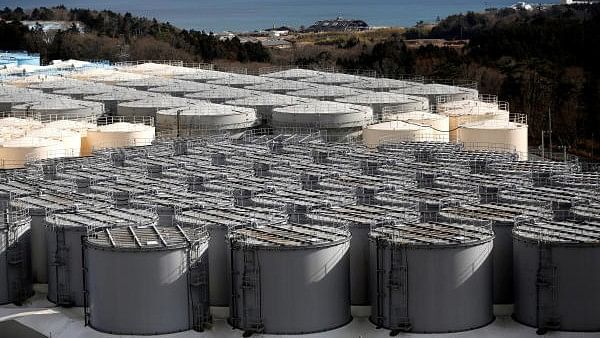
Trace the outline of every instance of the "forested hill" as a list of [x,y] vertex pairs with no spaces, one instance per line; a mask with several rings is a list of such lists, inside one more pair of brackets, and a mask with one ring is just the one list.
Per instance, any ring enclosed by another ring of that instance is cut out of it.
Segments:
[[[51,8],[38,8],[28,11],[18,8],[13,9],[5,8],[0,11],[0,49],[11,50],[18,49],[41,53],[42,60],[65,59],[71,58],[84,60],[99,59],[114,61],[148,59],[174,59],[192,62],[197,61],[209,62],[215,59],[225,59],[243,62],[268,62],[270,54],[260,43],[241,43],[237,38],[221,41],[211,33],[180,29],[168,23],[159,22],[155,19],[135,17],[129,13],[121,14],[110,11],[97,11],[85,9],[70,9],[60,6]],[[40,28],[29,31],[20,21],[79,21],[85,25],[85,34],[81,34],[75,27],[53,33],[51,37]]]
[[[511,111],[528,113],[530,128],[530,144],[540,144],[542,130],[548,130],[548,113],[552,116],[554,144],[569,146],[570,150],[589,157],[595,148],[595,157],[599,157],[600,141],[600,5],[582,5],[578,6],[554,6],[541,11],[525,11],[504,9],[481,14],[472,13],[448,17],[429,31],[410,29],[403,36],[380,43],[352,58],[341,57],[336,60],[337,64],[350,68],[371,68],[383,73],[415,73],[431,77],[450,78],[464,78],[479,81],[481,93],[497,94],[502,100],[510,101]],[[449,40],[470,39],[464,48],[440,48],[429,46],[414,49],[408,48],[403,39],[414,39],[418,37]]]

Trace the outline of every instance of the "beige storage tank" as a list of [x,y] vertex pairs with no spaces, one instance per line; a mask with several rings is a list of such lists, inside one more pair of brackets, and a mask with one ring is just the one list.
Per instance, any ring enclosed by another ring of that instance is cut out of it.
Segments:
[[509,122],[509,111],[507,105],[500,104],[496,101],[470,100],[459,100],[442,103],[438,103],[437,110],[438,113],[449,117],[450,142],[457,142],[458,134],[458,128],[465,124],[493,120],[498,120],[504,122]]
[[60,141],[63,145],[62,150],[61,148],[62,153],[53,154],[48,157],[79,157],[82,143],[82,137],[80,133],[75,131],[64,129],[59,129],[45,126],[45,127],[33,130],[27,134],[29,137],[44,138],[44,139]]
[[27,136],[6,141],[0,146],[0,168],[7,169],[24,168],[26,164],[29,160],[50,158],[59,154],[64,153],[63,144],[61,141],[37,137],[32,137]]
[[45,122],[45,126],[52,128],[71,131],[79,133],[80,137],[80,156],[87,156],[91,154],[88,151],[86,154],[87,140],[87,135],[89,130],[96,129],[97,125],[94,123],[84,121],[62,120],[59,120],[46,123]]
[[458,141],[464,143],[465,150],[490,150],[511,152],[515,152],[519,155],[519,160],[527,160],[528,156],[528,127],[526,124],[504,121],[490,120],[480,122],[470,123],[462,126],[458,131]]
[[366,127],[363,131],[363,140],[364,144],[371,148],[375,148],[380,144],[391,141],[444,142],[448,142],[448,118],[437,114],[423,113],[406,113],[402,120],[392,121],[375,124]]
[[135,146],[141,146],[150,145],[154,139],[155,133],[155,127],[143,124],[124,122],[118,122],[102,126],[98,126],[95,130],[88,131],[86,144],[82,152],[85,154],[90,154],[94,149],[113,148]]

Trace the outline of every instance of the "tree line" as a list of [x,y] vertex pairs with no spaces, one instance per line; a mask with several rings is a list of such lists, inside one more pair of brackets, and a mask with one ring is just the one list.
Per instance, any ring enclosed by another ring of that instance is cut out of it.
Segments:
[[[217,59],[224,59],[242,62],[269,62],[270,53],[258,42],[241,43],[239,39],[221,40],[211,32],[180,29],[168,23],[142,17],[135,17],[129,13],[121,14],[110,11],[98,11],[86,9],[68,9],[63,6],[49,8],[43,7],[27,11],[18,7],[14,9],[4,8],[0,13],[0,49],[9,50],[24,50],[39,53],[43,61],[58,59],[107,60],[116,61],[147,59],[176,59],[189,62],[210,62]],[[85,29],[83,34],[75,26],[54,32],[45,32],[39,25],[30,30],[20,22],[25,21],[77,21],[83,23]]]

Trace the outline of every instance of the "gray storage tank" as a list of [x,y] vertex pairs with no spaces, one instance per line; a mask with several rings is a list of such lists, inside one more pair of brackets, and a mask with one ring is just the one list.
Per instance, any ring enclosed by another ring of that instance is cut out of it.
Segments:
[[173,333],[192,329],[200,331],[211,321],[208,306],[208,268],[207,264],[208,234],[205,229],[199,228],[184,229],[178,226],[165,227],[149,226],[127,226],[110,229],[106,228],[90,233],[85,242],[85,281],[87,298],[86,319],[90,326],[99,331],[114,334],[149,335]]
[[417,218],[414,211],[394,207],[371,205],[344,205],[314,210],[306,216],[308,220],[327,225],[334,226],[338,225],[342,222],[348,224],[352,237],[350,251],[350,260],[351,268],[350,272],[351,280],[351,304],[360,306],[369,305],[369,289],[368,285],[369,267],[369,248],[368,235],[371,228],[383,224]]
[[232,207],[224,208],[212,208],[201,210],[194,210],[184,211],[176,215],[175,220],[177,225],[186,228],[192,228],[200,226],[206,226],[210,236],[209,251],[210,305],[217,307],[225,307],[229,305],[231,299],[229,283],[229,276],[227,270],[227,262],[228,252],[226,244],[226,236],[229,227],[239,226],[253,222],[260,225],[271,223],[282,223],[286,220],[285,215],[275,210],[255,207],[254,208]]
[[402,331],[429,333],[458,332],[482,327],[493,321],[492,276],[492,259],[493,235],[492,228],[462,224],[428,221],[419,223],[404,223],[376,228],[370,232],[370,293],[372,305],[371,321],[377,326],[392,330],[392,334]]
[[1,219],[0,217],[0,304],[14,303],[19,305],[28,298],[33,295],[33,287],[31,279],[31,273],[30,248],[31,244],[30,237],[30,218],[26,209],[10,206],[3,200],[0,206]]
[[600,282],[600,223],[595,221],[583,222],[565,220],[559,217],[553,221],[524,221],[513,229],[514,255],[514,286],[515,298],[514,317],[518,322],[538,328],[538,333],[542,334],[549,330],[574,331],[600,331],[600,293],[598,289]]
[[253,333],[280,334],[302,334],[331,330],[347,324],[351,319],[350,311],[349,258],[350,234],[347,228],[304,224],[270,224],[263,226],[249,225],[231,230],[228,235],[229,247],[231,251],[229,268],[231,273],[232,301],[230,308],[230,322],[233,327],[246,331],[246,335]]
[[69,213],[55,213],[46,217],[46,230],[45,235],[47,251],[48,291],[48,300],[60,306],[75,306],[80,307],[85,305],[84,296],[84,286],[82,266],[82,256],[81,252],[84,238],[88,230],[93,228],[98,229],[102,228],[134,225],[153,226],[159,222],[155,209],[138,210],[134,209],[113,209],[100,202],[93,208],[76,210]]

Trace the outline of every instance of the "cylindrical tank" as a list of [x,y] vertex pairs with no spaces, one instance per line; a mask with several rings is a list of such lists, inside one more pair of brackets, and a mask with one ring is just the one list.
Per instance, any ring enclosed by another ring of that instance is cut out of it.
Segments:
[[343,206],[336,206],[328,208],[314,210],[307,215],[307,219],[323,225],[335,226],[343,222],[348,224],[351,235],[351,242],[349,255],[351,270],[350,269],[351,301],[351,305],[364,306],[370,304],[369,295],[368,279],[369,273],[369,248],[368,235],[371,227],[377,224],[381,224],[408,219],[411,213],[408,209],[394,207],[371,205],[347,205]]
[[323,72],[309,69],[295,68],[283,70],[275,71],[271,71],[267,73],[260,75],[265,77],[278,79],[297,80],[318,76],[323,74]]
[[31,244],[30,231],[30,218],[26,209],[9,206],[4,197],[0,203],[0,211],[1,215],[0,224],[0,304],[14,303],[19,305],[28,298],[33,295],[33,287],[31,279],[31,271],[30,248]]
[[514,289],[515,297],[514,318],[521,323],[538,328],[538,333],[543,333],[548,330],[575,331],[600,331],[600,295],[597,288],[600,283],[600,270],[598,266],[600,251],[600,222],[581,222],[564,220],[548,221],[537,221],[529,220],[517,225],[513,231],[514,255]]
[[335,99],[336,102],[363,105],[371,107],[373,109],[374,117],[377,121],[391,121],[396,120],[405,113],[418,112],[427,113],[429,110],[429,102],[427,98],[416,96],[410,96],[396,93],[380,92],[376,92],[359,95],[346,97]]
[[451,142],[458,142],[458,138],[460,127],[467,124],[492,120],[508,122],[510,117],[508,106],[504,107],[496,99],[488,100],[462,100],[445,102],[447,97],[442,97],[442,102],[438,102],[437,108],[437,112],[449,118],[449,133]]
[[393,121],[388,122],[383,122],[367,126],[363,131],[363,141],[369,148],[374,148],[381,144],[388,142],[401,141],[442,141],[447,138],[447,134],[445,135],[436,131],[429,126],[421,124],[417,122]]
[[207,101],[214,103],[221,104],[226,102],[226,101],[245,98],[250,96],[257,95],[258,92],[245,89],[237,88],[234,87],[218,86],[216,84],[213,90],[186,94],[185,97],[191,99]]
[[229,73],[227,77],[219,79],[207,81],[208,84],[211,84],[223,86],[237,88],[242,88],[255,85],[267,83],[273,80],[268,78],[258,76],[242,74]]
[[15,112],[22,112],[40,116],[44,121],[60,119],[73,119],[77,120],[86,119],[94,119],[104,115],[104,108],[103,104],[96,102],[75,100],[56,95],[56,97],[51,99],[42,99],[35,102],[12,106],[12,110]]
[[282,95],[265,93],[261,95],[255,95],[248,97],[225,102],[225,104],[229,105],[252,108],[255,109],[258,117],[263,123],[269,124],[272,119],[273,111],[275,108],[288,106],[311,102],[311,99],[302,98],[286,95]]
[[360,76],[342,73],[323,72],[318,75],[310,78],[299,79],[300,81],[319,84],[330,85],[344,85],[353,83],[357,83],[361,81],[361,77]]
[[211,208],[203,210],[193,210],[185,211],[176,215],[175,220],[176,224],[186,228],[192,228],[201,225],[206,226],[210,234],[209,252],[210,306],[221,307],[225,307],[229,306],[231,298],[229,282],[230,280],[227,270],[227,264],[228,250],[226,244],[226,237],[228,228],[232,226],[238,226],[253,222],[257,224],[262,225],[273,222],[284,223],[285,217],[274,210],[269,210],[262,208],[253,208],[231,207],[229,208]]
[[175,76],[175,78],[182,80],[189,81],[199,82],[203,83],[208,81],[221,79],[226,78],[229,74],[225,72],[210,70],[199,69],[195,69],[194,73],[187,74]]
[[458,132],[458,141],[463,143],[466,150],[491,150],[512,152],[516,152],[519,156],[519,160],[527,160],[528,154],[528,126],[525,124],[490,120],[488,121],[462,125]]
[[326,132],[328,137],[333,140],[357,137],[362,133],[362,128],[373,121],[373,112],[370,107],[330,102],[322,102],[317,101],[299,105],[276,108],[273,110],[272,125],[275,130],[279,130],[283,132],[287,129],[315,130],[321,130]]
[[131,209],[111,209],[104,200],[87,209],[80,209],[73,212],[61,212],[52,214],[45,218],[45,237],[47,254],[48,290],[48,300],[58,305],[84,307],[84,291],[81,248],[83,239],[90,228],[119,227],[129,225],[152,226],[157,224],[158,218],[154,210],[150,209],[143,210]]
[[179,81],[172,84],[157,87],[153,87],[147,90],[150,92],[162,94],[169,95],[177,97],[183,97],[187,94],[192,93],[212,90],[215,87],[212,85],[199,83],[195,82],[185,81]]
[[157,117],[156,124],[158,132],[176,132],[179,136],[201,134],[205,132],[214,132],[244,130],[256,125],[258,121],[255,110],[251,108],[239,107],[234,107],[225,105],[202,102],[197,105],[190,107],[177,108],[158,111],[156,114]]
[[159,94],[152,93],[126,88],[117,87],[120,89],[116,89],[110,92],[101,94],[86,96],[82,99],[89,101],[94,101],[103,103],[105,107],[105,111],[108,115],[112,116],[117,115],[118,109],[118,104],[125,102],[129,102],[147,99],[152,98],[159,97]]
[[291,224],[273,225],[261,226],[251,225],[231,230],[228,235],[230,252],[230,265],[232,292],[232,303],[230,307],[230,322],[232,326],[250,333],[283,334],[301,334],[326,331],[343,326],[351,320],[350,309],[349,260],[350,234],[347,229],[305,224]]
[[287,95],[302,97],[306,98],[322,100],[329,101],[333,101],[340,98],[348,97],[370,93],[369,91],[346,87],[335,86],[325,85],[321,85],[315,84],[314,87],[300,90],[292,91],[288,91]]
[[201,331],[210,320],[208,305],[208,268],[207,264],[208,234],[204,229],[183,229],[179,227],[135,226],[126,226],[109,229],[101,229],[89,234],[85,242],[85,281],[89,314],[87,318],[91,327],[99,331],[114,334],[148,335],[174,333],[191,329]]
[[156,112],[166,109],[181,108],[192,106],[198,102],[194,100],[175,97],[165,96],[163,97],[153,97],[137,101],[119,103],[117,109],[117,115],[127,117],[135,117],[148,116],[156,118]]
[[393,332],[404,331],[427,333],[458,332],[485,326],[493,320],[492,273],[492,261],[493,233],[491,228],[461,224],[430,221],[423,223],[404,223],[376,228],[370,232],[370,293],[372,305],[371,321],[377,326],[389,329]]
[[31,137],[26,136],[6,141],[0,146],[0,163],[2,169],[7,169],[24,168],[27,162],[34,159],[43,159],[61,156],[64,152],[64,146],[62,142],[58,140],[36,137]]
[[293,91],[308,89],[314,87],[314,85],[305,82],[286,80],[280,80],[272,79],[271,81],[264,83],[245,87],[246,89],[267,92],[277,94],[284,94],[288,92]]
[[90,154],[94,149],[127,147],[134,146],[143,146],[150,145],[154,139],[155,135],[155,128],[149,125],[138,123],[118,122],[106,125],[99,126],[94,130],[89,130],[87,135],[86,142],[83,152],[85,154]]

